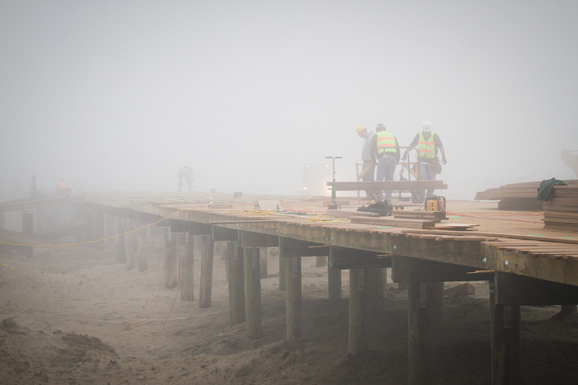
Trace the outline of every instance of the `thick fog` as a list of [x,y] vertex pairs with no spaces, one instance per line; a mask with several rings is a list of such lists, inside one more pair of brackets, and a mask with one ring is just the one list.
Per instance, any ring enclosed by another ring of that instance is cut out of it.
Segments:
[[325,156],[338,156],[336,180],[355,181],[355,164],[360,162],[362,140],[354,131],[359,123],[373,130],[381,122],[407,147],[426,119],[445,145],[448,163],[439,177],[450,185],[444,195],[452,199],[473,199],[476,192],[503,184],[575,176],[560,160],[561,149],[578,150],[578,2],[398,1],[16,1],[0,1],[0,177],[1,199],[27,197],[30,177],[36,174],[38,189],[52,192],[62,177],[73,190],[176,191],[178,169],[187,164],[194,170],[194,190],[302,195],[304,164],[326,163]]

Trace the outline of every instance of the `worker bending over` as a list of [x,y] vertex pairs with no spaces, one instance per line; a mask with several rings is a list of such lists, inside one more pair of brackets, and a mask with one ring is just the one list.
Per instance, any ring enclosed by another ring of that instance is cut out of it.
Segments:
[[[376,134],[371,131],[367,131],[366,127],[362,125],[358,125],[356,128],[356,132],[364,141],[362,148],[362,153],[361,155],[363,163],[362,175],[361,176],[362,181],[374,181],[375,170],[376,162],[375,158],[376,148]],[[366,194],[367,200],[378,202],[381,194],[376,194],[372,191],[366,189]]]
[[[417,148],[418,173],[418,180],[436,180],[436,174],[441,173],[441,165],[437,156],[438,148],[442,156],[442,162],[445,166],[447,162],[443,145],[438,135],[431,130],[431,123],[428,121],[424,121],[422,131],[416,135],[409,147],[404,154],[403,159],[404,161],[406,159],[408,154],[413,148]],[[428,189],[425,197],[428,198],[432,197],[434,193],[434,189]]]
[[[376,181],[392,181],[394,177],[396,165],[400,158],[399,144],[396,138],[392,133],[387,131],[384,125],[380,123],[377,126],[376,142],[377,172]],[[392,198],[392,194],[390,191],[386,191],[385,197],[388,202],[390,202]]]
[[180,170],[177,176],[178,179],[179,177],[178,188],[178,192],[181,192],[181,190],[183,186],[183,181],[187,182],[189,192],[192,192],[193,173],[191,168],[187,166],[183,166]]

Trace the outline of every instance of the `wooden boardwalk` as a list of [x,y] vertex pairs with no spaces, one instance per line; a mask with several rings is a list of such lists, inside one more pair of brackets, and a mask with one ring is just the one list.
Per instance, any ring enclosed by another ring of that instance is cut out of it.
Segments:
[[[410,384],[431,384],[431,353],[432,325],[443,320],[443,281],[489,281],[491,298],[492,384],[518,384],[520,363],[520,305],[574,305],[578,303],[578,233],[544,229],[541,214],[516,213],[504,214],[487,205],[466,202],[448,203],[448,221],[426,229],[402,227],[403,221],[371,224],[357,222],[353,207],[343,209],[341,215],[329,212],[320,201],[281,201],[278,211],[254,210],[252,201],[203,203],[209,197],[160,196],[156,194],[97,194],[52,201],[55,205],[70,204],[78,213],[72,223],[59,225],[61,229],[44,229],[42,234],[31,230],[30,210],[50,206],[49,202],[39,201],[0,206],[2,212],[23,211],[23,230],[21,234],[6,230],[0,231],[0,239],[5,247],[14,246],[31,248],[44,243],[56,244],[55,238],[74,235],[79,243],[73,246],[78,253],[101,250],[106,240],[117,239],[115,257],[121,261],[138,265],[140,270],[146,269],[146,237],[151,228],[165,227],[168,251],[165,285],[177,284],[174,278],[178,263],[186,267],[190,262],[193,236],[201,236],[203,249],[199,306],[210,307],[213,251],[214,242],[226,242],[229,284],[230,324],[246,322],[248,339],[261,338],[260,255],[262,248],[280,247],[279,287],[286,292],[287,338],[301,337],[301,257],[328,257],[328,302],[341,299],[341,270],[350,269],[348,353],[357,354],[367,349],[368,334],[367,321],[375,302],[374,288],[383,285],[383,269],[391,268],[394,282],[407,284],[409,288],[409,356]],[[179,282],[185,298],[194,296],[186,268]],[[468,231],[447,231],[443,223],[456,225],[462,222],[479,225]],[[93,243],[96,248],[89,248],[83,243]]]

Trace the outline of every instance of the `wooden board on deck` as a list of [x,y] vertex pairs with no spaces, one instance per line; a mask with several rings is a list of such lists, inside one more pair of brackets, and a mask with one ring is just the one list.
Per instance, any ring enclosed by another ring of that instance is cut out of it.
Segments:
[[381,226],[391,226],[412,228],[421,229],[434,227],[435,223],[433,220],[424,220],[402,219],[398,219],[387,217],[374,218],[356,217],[351,217],[351,223],[364,224],[376,225]]

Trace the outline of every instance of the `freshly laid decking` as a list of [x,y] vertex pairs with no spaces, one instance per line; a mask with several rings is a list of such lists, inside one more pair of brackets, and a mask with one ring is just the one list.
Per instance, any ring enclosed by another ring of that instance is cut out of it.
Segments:
[[[119,257],[146,269],[146,251],[139,250],[146,242],[139,242],[138,258],[126,243],[136,242],[131,236],[148,224],[171,227],[167,237],[171,245],[167,257],[165,286],[176,284],[171,273],[177,266],[177,243],[184,245],[187,235],[204,235],[199,306],[210,307],[213,242],[227,242],[230,313],[231,324],[246,322],[248,338],[261,338],[261,307],[259,278],[260,248],[280,247],[279,287],[286,292],[287,337],[299,337],[301,333],[301,257],[328,256],[328,301],[341,299],[341,269],[350,269],[349,318],[349,352],[356,355],[367,348],[367,317],[371,311],[373,290],[383,278],[378,269],[391,268],[394,282],[407,283],[409,288],[409,355],[410,384],[431,384],[431,327],[443,317],[443,281],[490,281],[491,292],[492,330],[492,384],[519,384],[520,305],[578,304],[578,237],[576,233],[544,229],[541,213],[507,213],[495,210],[495,205],[470,202],[449,202],[446,221],[439,223],[426,218],[427,228],[408,228],[403,226],[421,219],[402,218],[385,223],[378,218],[356,215],[354,207],[346,208],[337,213],[325,210],[320,201],[281,201],[278,211],[253,210],[253,202],[219,202],[212,205],[200,202],[203,198],[190,199],[152,195],[131,196],[114,194],[87,195],[84,202],[70,201],[81,215],[82,225],[68,226],[68,235],[82,231],[81,238],[98,240],[123,234],[119,243]],[[23,222],[24,235],[12,234],[4,230],[0,234],[4,243],[35,238],[28,219]],[[183,250],[181,264],[185,267],[192,253]],[[103,226],[112,219],[126,227]],[[448,224],[470,230],[460,231],[446,230]],[[23,206],[5,207],[3,211],[22,210]],[[185,272],[179,284],[186,285],[187,279]],[[39,243],[27,242],[26,248]]]

